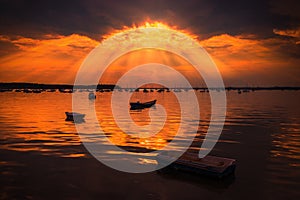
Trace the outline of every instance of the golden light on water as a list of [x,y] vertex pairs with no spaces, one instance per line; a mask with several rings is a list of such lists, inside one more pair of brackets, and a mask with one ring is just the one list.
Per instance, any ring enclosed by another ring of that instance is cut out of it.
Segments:
[[[97,117],[102,128],[111,143],[118,146],[125,147],[137,147],[143,149],[154,150],[158,150],[164,148],[176,135],[178,131],[180,124],[180,107],[177,100],[175,95],[171,91],[166,98],[164,95],[157,95],[156,92],[151,93],[147,94],[140,92],[136,93],[132,93],[131,101],[135,101],[143,99],[152,99],[154,98],[158,100],[157,103],[163,106],[167,114],[167,118],[165,122],[164,127],[155,135],[151,137],[143,138],[136,137],[132,135],[127,134],[119,128],[114,118],[111,107],[111,94],[107,94],[105,98],[99,98],[99,105],[105,105],[106,109],[101,108],[103,107],[96,106]],[[148,109],[144,110],[133,111],[129,113],[133,121],[139,126],[144,126],[150,123],[149,110]],[[165,98],[169,99],[167,102]],[[136,130],[132,130],[133,132]]]

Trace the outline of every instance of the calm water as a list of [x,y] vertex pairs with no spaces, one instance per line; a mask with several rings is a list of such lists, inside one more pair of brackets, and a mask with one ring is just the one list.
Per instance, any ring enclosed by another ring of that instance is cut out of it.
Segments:
[[[174,175],[167,176],[155,174],[145,175],[145,180],[152,179],[159,182],[166,181],[171,185],[165,189],[169,191],[178,187],[189,192],[190,197],[196,198],[197,194],[212,198],[239,199],[243,197],[275,199],[285,198],[290,199],[297,199],[300,194],[300,113],[299,105],[300,91],[260,91],[238,94],[234,91],[229,91],[227,95],[227,116],[223,132],[217,144],[211,153],[213,155],[235,158],[238,162],[234,180],[227,183],[216,183],[209,181],[195,180],[191,177]],[[4,153],[0,161],[2,166],[1,175],[6,180],[19,173],[31,175],[30,171],[19,171],[14,167],[18,164],[24,164],[28,161],[12,157],[4,152],[17,152],[27,155],[35,154],[47,159],[53,158],[76,159],[82,162],[93,159],[83,147],[73,122],[66,122],[64,111],[72,111],[72,94],[43,92],[39,94],[27,93],[6,92],[0,94],[1,105],[0,110],[0,147]],[[147,138],[140,138],[128,135],[118,128],[113,118],[110,106],[111,93],[97,93],[97,99],[90,103],[92,108],[95,103],[98,120],[106,135],[113,144],[132,150],[152,150],[161,149],[173,139],[177,132],[181,118],[178,103],[173,93],[146,93],[141,92],[133,94],[132,100],[139,100],[143,101],[157,99],[157,103],[162,105],[168,115],[163,129],[153,137]],[[200,102],[201,118],[200,125],[192,119],[185,122],[192,128],[198,128],[198,132],[191,149],[198,150],[209,124],[210,114],[210,106],[209,93],[195,92]],[[150,119],[148,110],[130,112],[131,118],[140,126],[150,124]],[[159,192],[151,191],[149,199],[171,199],[172,195],[167,192]],[[10,189],[3,189],[1,197],[8,197],[15,192],[10,182]],[[193,91],[182,91],[188,100]],[[81,92],[82,98],[87,98],[87,92]],[[38,159],[29,162],[40,163]],[[84,108],[82,112],[90,112]],[[160,123],[154,119],[152,123]],[[125,118],[121,123],[127,123]],[[191,131],[187,129],[187,134]],[[87,116],[86,121],[90,120]]]

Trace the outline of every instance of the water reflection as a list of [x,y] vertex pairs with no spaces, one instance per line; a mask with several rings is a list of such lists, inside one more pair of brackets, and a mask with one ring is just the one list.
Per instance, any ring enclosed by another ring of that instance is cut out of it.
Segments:
[[[238,194],[250,194],[251,198],[261,193],[261,197],[294,197],[299,196],[300,158],[300,116],[299,107],[300,92],[294,91],[268,91],[250,92],[239,94],[233,91],[227,93],[228,102],[226,122],[221,136],[217,144],[210,154],[214,155],[235,158],[237,162],[236,179],[228,183],[211,181],[186,174],[173,174],[163,173],[159,175],[162,179],[152,177],[144,180],[153,180],[154,184],[161,182],[163,187],[166,182],[175,185],[180,183],[182,187],[189,185],[194,188],[193,192],[198,191],[202,188],[219,193],[227,193],[239,200]],[[65,111],[72,111],[72,94],[55,92],[31,93],[22,93],[6,92],[0,94],[0,147],[5,158],[1,160],[3,180],[12,180],[18,177],[26,170],[26,174],[36,174],[28,171],[35,165],[44,169],[50,164],[53,169],[57,169],[57,163],[62,164],[66,161],[64,172],[70,171],[69,160],[74,161],[78,165],[86,165],[87,160],[93,160],[83,147],[73,122],[65,121]],[[153,137],[145,138],[140,138],[125,134],[116,124],[112,116],[110,105],[111,92],[97,92],[97,99],[90,102],[90,108],[95,105],[98,121],[105,131],[106,136],[91,135],[91,141],[96,140],[103,141],[103,145],[115,145],[128,151],[128,155],[138,152],[150,152],[156,149],[161,149],[173,140],[181,120],[177,101],[172,92],[154,92],[145,93],[141,92],[133,92],[132,101],[138,100],[143,101],[157,99],[159,104],[163,106],[168,114],[167,121],[162,131]],[[209,93],[197,91],[196,94],[200,103],[200,122],[191,120],[186,123],[192,126],[198,126],[198,131],[190,150],[197,152],[204,138],[210,122],[210,107]],[[136,112],[130,112],[131,117],[137,125],[141,126],[150,124],[149,109]],[[138,162],[145,165],[154,165],[156,161],[149,156],[141,158]],[[107,152],[112,160],[120,151]],[[52,159],[43,166],[42,163],[50,157],[55,160],[56,158],[60,160],[52,163]],[[187,99],[192,91],[186,91],[182,90],[181,93],[185,94]],[[92,168],[90,177],[94,177],[94,173],[99,168]],[[88,101],[86,92],[82,92],[83,97]],[[25,157],[30,161],[21,160],[21,155]],[[29,164],[29,168],[24,168],[23,163]],[[177,142],[186,140],[182,136]],[[115,181],[119,178],[120,174],[116,174]],[[143,181],[147,174],[140,177]],[[53,185],[58,184],[56,177]],[[103,137],[109,137],[108,143]],[[108,171],[109,178],[113,172]],[[126,124],[126,119],[122,122]],[[86,169],[90,170],[90,165]],[[15,186],[15,181],[11,185]],[[84,119],[88,122],[89,118]],[[39,157],[32,156],[34,154]]]
[[[77,157],[85,156],[85,153],[75,151],[81,144],[73,122],[65,121],[64,111],[72,111],[72,94],[55,92],[47,93],[21,93],[8,92],[0,94],[0,99],[2,103],[0,107],[0,129],[2,133],[0,137],[1,148],[19,151],[35,151],[49,155]],[[233,127],[263,126],[272,130],[270,134],[271,140],[269,147],[269,164],[276,166],[276,163],[287,163],[289,167],[295,168],[300,167],[300,121],[300,115],[297,109],[299,97],[299,92],[293,91],[261,91],[257,92],[251,92],[240,95],[235,92],[227,92],[228,102],[227,116],[223,133],[218,143],[231,144],[240,144],[236,134],[244,134]],[[95,105],[98,121],[112,144],[119,146],[133,152],[137,151],[146,152],[163,148],[173,139],[177,132],[181,121],[179,104],[173,92],[136,92],[132,93],[131,101],[145,101],[157,98],[157,103],[163,106],[167,114],[167,118],[163,128],[158,134],[148,138],[141,138],[126,134],[118,127],[112,115],[111,108],[111,92],[97,92],[97,99],[90,102],[90,109]],[[210,101],[209,94],[197,91],[196,94],[200,103],[200,122],[191,120],[186,122],[191,127],[198,126],[198,132],[191,149],[197,151],[203,140],[210,122]],[[150,124],[149,109],[130,112],[130,116],[138,126],[144,126]],[[187,102],[192,91],[181,91],[186,97]],[[259,133],[252,133],[255,134],[251,139],[256,140]],[[83,97],[87,99],[87,92],[82,92]],[[126,119],[122,123],[127,123]],[[189,130],[185,130],[188,135]]]
[[[154,150],[160,149],[166,146],[173,138],[176,134],[179,128],[181,116],[180,113],[180,107],[176,98],[174,94],[168,92],[167,99],[165,94],[161,93],[144,93],[141,92],[132,94],[131,101],[146,101],[150,99],[157,99],[157,103],[163,106],[167,115],[165,123],[161,131],[160,131],[155,135],[151,137],[143,138],[136,137],[134,133],[140,134],[137,130],[131,129],[131,131],[134,134],[129,135],[122,131],[118,126],[114,119],[111,107],[111,93],[104,93],[99,96],[98,100],[95,105],[98,119],[101,127],[102,127],[104,132],[109,136],[109,140],[114,144],[118,146],[136,146],[147,149]],[[130,116],[137,126],[146,126],[150,124],[151,120],[149,113],[149,109],[145,109],[141,110],[130,110]],[[157,113],[158,119],[152,118],[152,123],[159,125],[160,123],[159,116],[164,114],[157,111],[155,107],[151,107],[152,111]],[[125,125],[128,124],[131,119],[123,118],[121,122]],[[193,126],[198,126],[198,124],[193,124]],[[143,133],[147,135],[147,132]]]

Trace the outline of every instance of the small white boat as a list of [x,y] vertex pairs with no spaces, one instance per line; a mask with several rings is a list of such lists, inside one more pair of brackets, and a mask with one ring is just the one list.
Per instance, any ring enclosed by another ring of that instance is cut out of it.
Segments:
[[92,100],[96,99],[96,95],[92,92],[90,92],[88,96],[89,99]]
[[66,116],[66,121],[83,121],[85,116],[85,114],[83,114],[75,112],[65,112]]
[[181,92],[181,90],[182,89],[176,88],[172,91],[177,92]]
[[59,92],[64,93],[73,93],[73,90],[71,89],[59,89]]

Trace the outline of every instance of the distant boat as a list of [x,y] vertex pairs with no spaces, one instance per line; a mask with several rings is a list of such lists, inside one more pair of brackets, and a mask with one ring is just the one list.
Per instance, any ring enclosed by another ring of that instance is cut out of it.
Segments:
[[32,93],[34,92],[30,89],[24,89],[23,92],[26,93]]
[[38,89],[34,90],[32,90],[32,93],[41,93],[42,91]]
[[83,114],[75,112],[65,112],[66,116],[66,121],[76,121],[74,122],[79,121],[83,121],[85,116],[85,114]]
[[[181,156],[181,157],[167,167],[169,167],[178,170],[189,172],[201,175],[203,175],[216,178],[222,178],[233,174],[235,170],[236,166],[236,160],[234,159],[220,157],[212,156],[207,156],[203,158],[198,158],[198,154],[194,153],[185,153],[185,154]],[[158,161],[162,163],[163,163],[171,159],[172,157],[166,154],[162,154],[158,156]]]
[[152,100],[154,101],[150,101],[142,103],[138,101],[136,102],[130,102],[130,104],[131,108],[129,109],[134,110],[148,108],[149,108],[155,104],[157,100]]
[[71,89],[59,89],[59,92],[64,93],[72,93],[74,91]]
[[89,99],[92,100],[96,99],[96,95],[92,92],[90,92],[88,96]]

